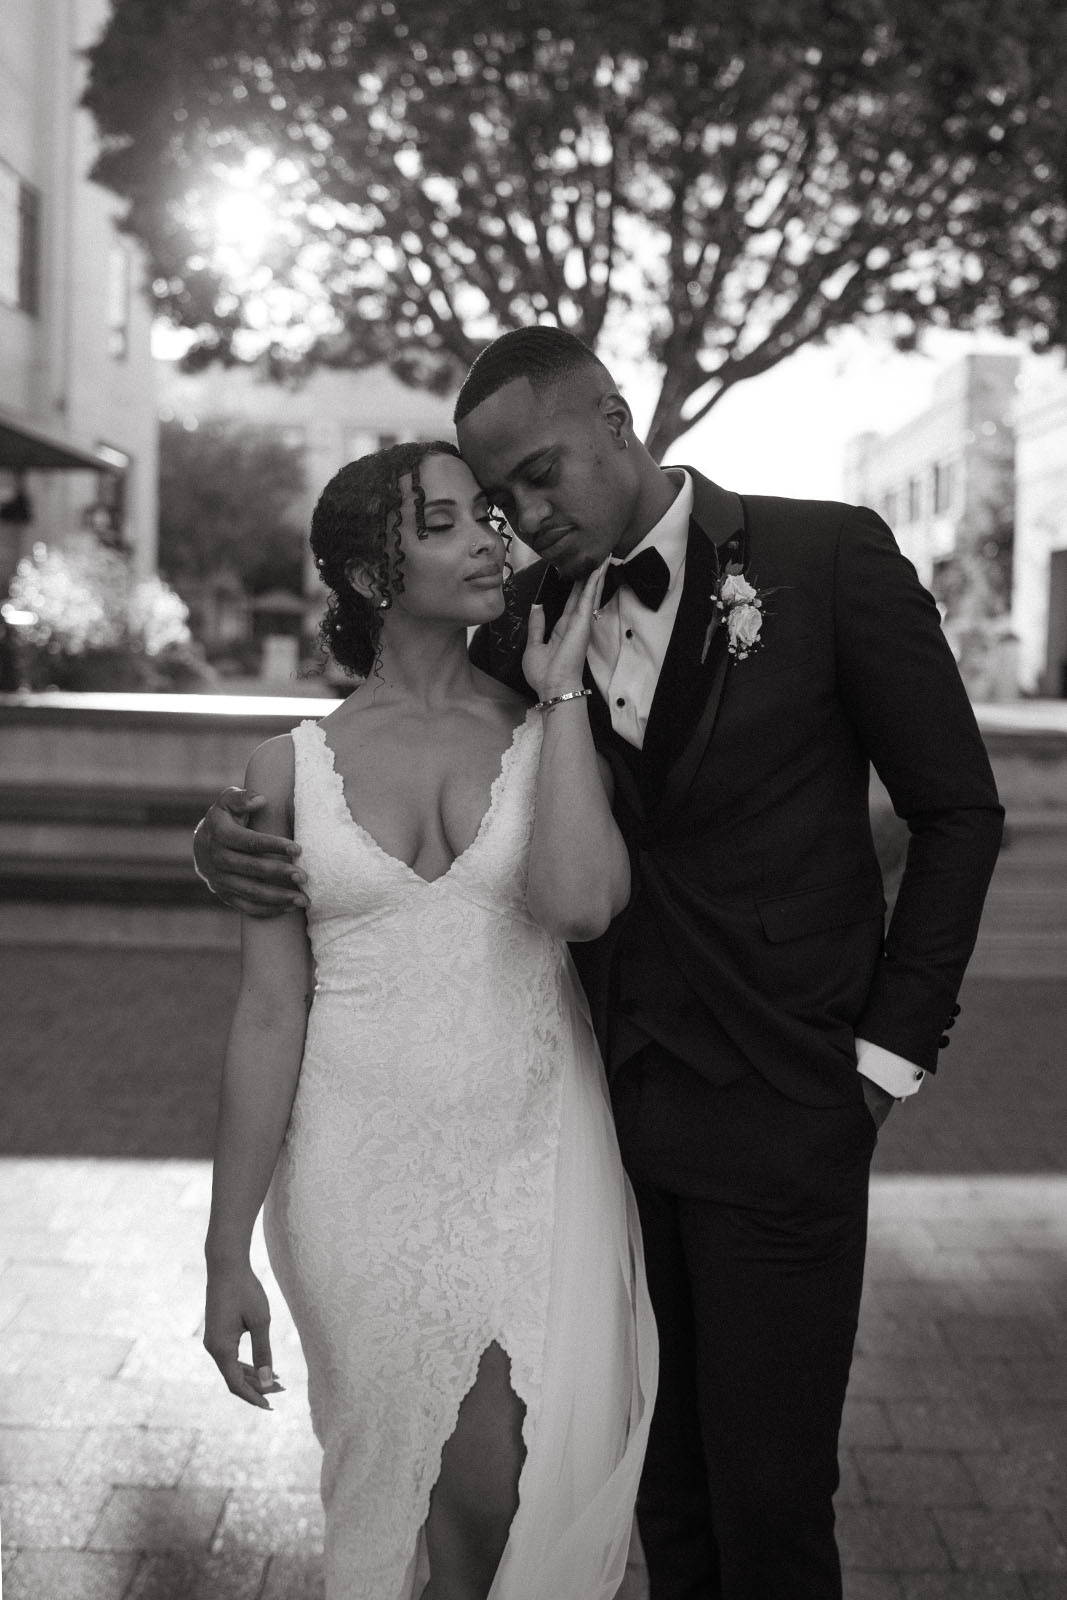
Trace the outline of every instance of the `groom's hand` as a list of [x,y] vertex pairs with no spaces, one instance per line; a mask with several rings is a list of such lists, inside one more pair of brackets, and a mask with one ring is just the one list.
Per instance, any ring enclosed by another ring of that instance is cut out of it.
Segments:
[[862,1091],[867,1108],[875,1123],[876,1128],[880,1129],[895,1103],[895,1097],[872,1080],[860,1073]]
[[265,805],[264,798],[241,788],[224,789],[194,831],[194,859],[197,871],[212,891],[230,907],[254,917],[271,917],[307,902],[301,890],[306,877],[294,863],[300,851],[294,840],[255,831],[246,825],[246,820]]

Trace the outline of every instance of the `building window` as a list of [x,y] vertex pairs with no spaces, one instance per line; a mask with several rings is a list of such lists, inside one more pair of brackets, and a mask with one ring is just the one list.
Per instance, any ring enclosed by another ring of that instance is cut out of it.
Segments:
[[39,191],[20,179],[6,163],[0,161],[0,301],[35,317],[40,307],[41,204]]
[[367,430],[352,430],[347,433],[345,439],[346,459],[351,462],[365,455],[391,447],[399,442],[397,436],[392,434],[380,434]]
[[114,241],[109,252],[107,286],[107,338],[109,355],[116,360],[124,359],[128,355],[131,294],[131,255],[128,247],[122,241]]
[[9,167],[0,161],[0,300],[13,307],[18,305],[20,244],[19,180]]
[[97,496],[95,502],[86,509],[85,518],[86,524],[102,542],[112,548],[121,549],[125,546],[125,528],[129,472],[132,464],[129,454],[106,444],[98,444],[95,452],[111,464],[113,471],[101,470],[97,476]]
[[896,523],[898,512],[898,496],[896,490],[890,490],[884,495],[883,502],[884,519],[891,526]]
[[907,493],[908,522],[913,523],[920,519],[922,512],[922,505],[921,482],[918,478],[912,478],[908,480]]
[[935,515],[951,510],[954,495],[954,469],[952,463],[937,463],[933,470],[933,503]]

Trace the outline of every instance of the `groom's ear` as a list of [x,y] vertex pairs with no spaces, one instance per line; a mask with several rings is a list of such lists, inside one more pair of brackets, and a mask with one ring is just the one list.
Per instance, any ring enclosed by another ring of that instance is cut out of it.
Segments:
[[616,390],[610,390],[600,396],[597,402],[597,407],[599,414],[619,448],[626,448],[633,434],[633,419],[631,411],[624,397]]

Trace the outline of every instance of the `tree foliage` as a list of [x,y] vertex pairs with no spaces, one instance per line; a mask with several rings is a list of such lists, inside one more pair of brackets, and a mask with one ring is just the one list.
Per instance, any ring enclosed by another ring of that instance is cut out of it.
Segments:
[[[601,0],[120,0],[92,56],[88,103],[105,141],[95,176],[129,200],[129,227],[150,249],[159,306],[200,335],[199,355],[231,359],[259,337],[281,361],[387,362],[409,381],[449,381],[498,330],[532,321],[556,321],[596,345],[651,359],[663,376],[648,442],[657,454],[734,386],[843,324],[878,316],[901,344],[931,321],[964,328],[982,321],[1059,342],[1067,329],[1065,170],[1067,166],[1067,13],[1057,0]],[[211,199],[246,159],[263,162],[273,227],[242,282],[211,232]]]
[[178,420],[161,424],[159,460],[159,562],[161,571],[182,590],[228,574],[238,577],[250,591],[281,584],[300,590],[301,555],[305,533],[294,507],[304,488],[303,451],[280,440],[275,432],[222,419],[207,419],[191,430]]

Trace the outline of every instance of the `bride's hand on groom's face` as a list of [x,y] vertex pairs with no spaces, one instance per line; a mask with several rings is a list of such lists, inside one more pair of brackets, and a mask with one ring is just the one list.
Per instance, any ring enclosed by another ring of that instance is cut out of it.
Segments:
[[291,839],[253,831],[245,822],[265,804],[263,798],[243,789],[228,788],[221,793],[194,831],[194,858],[197,870],[215,894],[232,908],[254,917],[270,917],[291,909],[296,904],[306,904],[301,891],[305,876],[295,863],[300,849]]
[[595,609],[607,564],[606,560],[583,580],[574,584],[550,638],[545,640],[546,625],[543,609],[535,604],[530,613],[527,643],[522,665],[524,677],[542,700],[581,687]]

